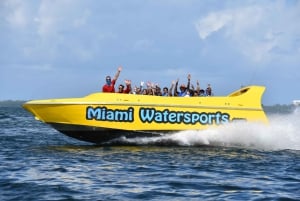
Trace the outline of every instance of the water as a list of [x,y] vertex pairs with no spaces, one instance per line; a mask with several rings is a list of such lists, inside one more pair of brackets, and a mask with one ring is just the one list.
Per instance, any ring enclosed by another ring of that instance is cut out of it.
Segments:
[[[270,125],[250,124],[241,123],[204,131],[190,131],[178,133],[171,136],[158,138],[143,138],[127,141],[136,145],[124,146],[97,146],[66,137],[48,126],[37,121],[28,113],[20,107],[11,106],[9,107],[0,107],[0,162],[0,200],[166,200],[300,200],[300,112],[296,111],[287,113],[283,112],[278,113],[276,107],[269,113]],[[173,146],[161,146],[162,142],[170,141]]]

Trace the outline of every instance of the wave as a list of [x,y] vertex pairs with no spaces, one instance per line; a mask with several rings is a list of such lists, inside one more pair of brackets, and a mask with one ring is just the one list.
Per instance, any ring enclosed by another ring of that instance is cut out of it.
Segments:
[[201,130],[183,131],[172,134],[159,137],[150,137],[129,139],[123,138],[122,141],[126,143],[130,143],[142,145],[150,145],[173,144],[181,146],[220,146],[229,147],[250,148],[262,150],[284,150],[288,149],[293,150],[300,150],[300,110],[298,109],[289,114],[276,114],[269,116],[269,124],[242,122],[233,123],[205,130]]

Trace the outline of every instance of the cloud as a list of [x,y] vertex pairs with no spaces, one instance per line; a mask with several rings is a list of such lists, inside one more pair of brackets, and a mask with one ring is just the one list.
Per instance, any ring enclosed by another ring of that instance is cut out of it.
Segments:
[[[208,40],[210,36],[217,33],[224,37],[230,44],[241,52],[247,57],[256,62],[263,62],[272,60],[278,58],[285,59],[283,58],[289,55],[299,57],[300,37],[300,26],[296,19],[300,19],[300,2],[295,5],[290,5],[280,2],[271,2],[264,4],[247,5],[232,9],[225,9],[218,11],[208,13],[205,17],[201,18],[194,24],[201,40]],[[289,52],[289,54],[284,54],[284,52]]]
[[200,38],[204,40],[214,32],[218,31],[232,21],[233,16],[229,13],[224,13],[220,12],[222,13],[212,13],[208,15],[208,16],[204,18],[199,20],[195,25],[197,30],[200,37]]
[[28,24],[29,23],[28,20],[29,20],[28,15],[28,11],[26,5],[27,4],[23,1],[19,1],[16,0],[12,1],[6,1],[2,2],[6,12],[5,16],[5,20],[9,23],[9,25],[15,28],[25,28]]
[[90,33],[86,26],[91,14],[90,10],[85,8],[86,5],[80,1],[75,0],[73,1],[67,0],[51,1],[47,0],[35,2],[31,1],[13,0],[15,1],[7,1],[5,8],[5,16],[10,25],[17,29],[12,30],[16,36],[16,40],[18,44],[16,47],[23,58],[34,63],[48,63],[70,60],[74,60],[73,58],[83,61],[89,60],[94,56],[92,47],[87,47],[91,43],[92,37],[86,37],[85,33]]
[[47,37],[59,34],[59,32],[63,30],[64,28],[68,26],[68,22],[70,15],[68,12],[69,8],[68,6],[71,2],[68,0],[62,0],[60,1],[42,1],[39,7],[37,15],[35,19],[35,21],[37,24],[37,31],[40,37],[44,38]]

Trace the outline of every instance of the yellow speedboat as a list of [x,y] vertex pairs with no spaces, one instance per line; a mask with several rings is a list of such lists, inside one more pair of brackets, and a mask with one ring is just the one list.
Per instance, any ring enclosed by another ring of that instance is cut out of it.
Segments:
[[46,100],[35,100],[24,103],[23,107],[30,112],[39,120],[50,125],[59,131],[71,137],[98,144],[123,137],[131,138],[135,137],[156,136],[164,135],[168,133],[185,130],[199,130],[214,126],[222,125],[230,122],[241,121],[251,121],[268,122],[267,118],[262,108],[261,99],[266,87],[262,86],[247,86],[232,93],[227,96],[191,97],[170,97],[128,94],[110,93],[94,93],[82,98],[50,99]]

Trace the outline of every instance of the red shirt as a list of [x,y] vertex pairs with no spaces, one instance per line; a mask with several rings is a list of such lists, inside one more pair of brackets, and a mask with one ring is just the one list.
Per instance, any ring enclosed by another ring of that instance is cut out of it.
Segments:
[[106,84],[102,87],[102,92],[106,92],[111,93],[115,92],[115,90],[114,86],[116,81],[114,79],[112,80],[110,85]]
[[118,92],[117,90],[117,93],[126,93],[126,94],[130,93],[131,89],[131,85],[127,85],[125,89],[125,90],[120,91],[120,88]]
[[124,89],[123,93],[127,93],[128,94],[131,90],[131,86],[129,85],[127,85],[125,91]]

